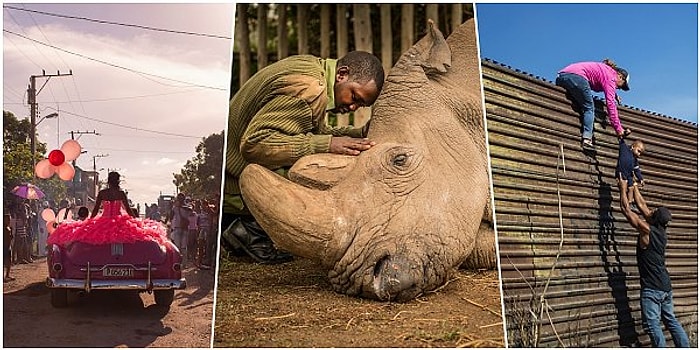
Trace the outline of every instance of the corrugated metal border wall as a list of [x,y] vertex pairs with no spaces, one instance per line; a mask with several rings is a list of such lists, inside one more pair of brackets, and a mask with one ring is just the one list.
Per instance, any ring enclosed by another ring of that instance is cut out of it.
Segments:
[[[538,346],[573,346],[580,347],[649,345],[649,340],[642,329],[639,296],[640,287],[635,255],[637,232],[628,223],[619,209],[619,195],[614,173],[618,152],[618,144],[611,127],[604,125],[606,118],[602,101],[597,99],[595,135],[596,155],[583,154],[580,147],[580,122],[563,90],[549,81],[520,72],[489,60],[482,60],[482,66],[501,269],[509,346],[534,346],[536,323],[539,328]],[[667,264],[672,280],[676,315],[687,330],[697,333],[698,259],[698,165],[697,161],[698,125],[621,105],[620,118],[624,126],[634,129],[630,141],[640,138],[645,142],[646,152],[640,160],[646,184],[641,192],[652,209],[664,204],[674,214],[668,231]],[[557,166],[561,148],[564,156],[559,171],[560,201],[557,193]],[[530,310],[537,310],[538,305],[545,305],[541,317],[534,317]],[[563,214],[563,234],[560,228],[559,203]]]

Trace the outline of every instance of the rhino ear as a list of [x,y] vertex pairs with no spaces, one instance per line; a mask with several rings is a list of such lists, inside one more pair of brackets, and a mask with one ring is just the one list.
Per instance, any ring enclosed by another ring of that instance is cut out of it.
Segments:
[[452,56],[451,51],[442,33],[435,27],[433,20],[429,19],[428,22],[428,34],[417,44],[420,55],[420,65],[424,70],[427,75],[438,73],[446,73],[451,64]]
[[444,77],[460,87],[460,90],[471,91],[481,91],[480,64],[478,53],[475,24],[473,19],[469,19],[453,31],[447,39],[447,43],[453,52],[452,69]]
[[[438,76],[444,75],[448,72],[448,68],[452,65],[452,57],[451,50],[443,35],[430,19],[428,23],[428,33],[416,43],[408,50],[404,52],[388,75],[386,81],[402,85],[409,83],[424,83]],[[383,88],[387,90],[387,85]]]

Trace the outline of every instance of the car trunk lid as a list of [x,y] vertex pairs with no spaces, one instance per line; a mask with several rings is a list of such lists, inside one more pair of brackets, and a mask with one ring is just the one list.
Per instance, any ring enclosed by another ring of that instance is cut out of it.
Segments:
[[66,252],[67,257],[73,264],[80,265],[87,265],[98,266],[108,264],[122,264],[147,265],[149,261],[153,264],[161,264],[167,259],[165,248],[160,246],[158,243],[150,241],[142,241],[133,243],[118,243],[95,245],[79,242],[75,242],[70,245]]

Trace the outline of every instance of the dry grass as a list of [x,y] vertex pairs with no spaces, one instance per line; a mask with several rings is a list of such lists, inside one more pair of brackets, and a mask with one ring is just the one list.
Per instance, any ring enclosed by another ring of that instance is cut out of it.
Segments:
[[305,259],[296,259],[289,264],[270,266],[254,264],[242,258],[221,261],[217,299],[214,347],[500,347],[504,347],[500,300],[498,277],[495,271],[476,272],[459,270],[450,282],[438,289],[407,303],[387,303],[347,296],[333,292],[323,270],[317,264]]

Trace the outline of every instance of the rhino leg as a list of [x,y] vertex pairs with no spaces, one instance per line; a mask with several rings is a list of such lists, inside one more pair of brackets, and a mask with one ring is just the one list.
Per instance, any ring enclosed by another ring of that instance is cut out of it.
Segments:
[[473,270],[480,269],[495,269],[497,265],[495,243],[495,236],[493,228],[490,223],[483,221],[482,222],[477,233],[474,249],[461,265],[462,268]]

